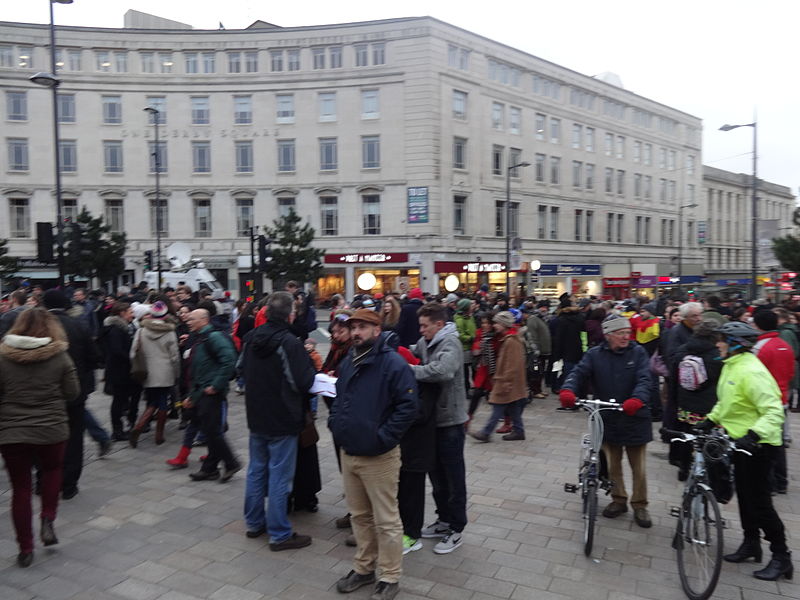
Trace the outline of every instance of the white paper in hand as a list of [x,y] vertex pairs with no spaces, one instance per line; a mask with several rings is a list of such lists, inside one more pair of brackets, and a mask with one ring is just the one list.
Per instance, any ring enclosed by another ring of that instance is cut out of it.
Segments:
[[335,385],[338,378],[322,373],[317,373],[314,382],[309,392],[313,394],[318,394],[323,396],[332,398],[336,397],[336,390]]

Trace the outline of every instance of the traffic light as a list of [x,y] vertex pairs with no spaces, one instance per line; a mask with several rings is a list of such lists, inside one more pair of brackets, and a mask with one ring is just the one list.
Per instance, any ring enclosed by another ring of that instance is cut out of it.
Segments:
[[144,270],[149,271],[153,269],[153,254],[154,254],[152,250],[148,250],[144,252]]
[[88,226],[83,223],[74,222],[67,219],[63,228],[65,253],[74,266],[92,256],[92,252],[90,248],[91,240],[88,236]]
[[267,269],[268,263],[272,260],[270,247],[272,240],[263,235],[258,235],[259,270],[264,271]]
[[43,263],[52,263],[54,260],[54,255],[53,248],[55,240],[54,240],[52,223],[48,222],[36,222],[37,238],[37,260]]

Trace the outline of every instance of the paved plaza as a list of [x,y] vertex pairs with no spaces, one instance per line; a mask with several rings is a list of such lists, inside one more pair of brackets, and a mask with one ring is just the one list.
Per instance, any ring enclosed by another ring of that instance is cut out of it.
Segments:
[[[152,433],[143,435],[136,451],[119,442],[108,457],[96,459],[96,445],[87,439],[87,459],[78,497],[61,503],[56,530],[61,543],[50,551],[37,546],[34,566],[22,570],[15,565],[17,550],[9,514],[10,490],[4,470],[0,476],[0,600],[177,600],[342,599],[333,586],[337,578],[348,572],[353,549],[344,544],[347,531],[334,529],[334,519],[347,513],[323,407],[318,421],[321,437],[319,448],[323,484],[318,512],[292,515],[297,531],[314,536],[309,548],[278,553],[269,551],[266,537],[247,540],[242,519],[244,471],[227,484],[189,481],[187,470],[171,471],[163,462],[175,454],[182,438],[175,421],[168,424],[166,445],[154,446]],[[487,445],[468,439],[466,451],[469,520],[464,545],[450,555],[433,554],[434,540],[425,540],[425,548],[405,556],[400,598],[550,600],[580,599],[615,600],[683,598],[671,541],[675,522],[668,509],[678,501],[682,489],[674,469],[666,464],[666,446],[657,441],[649,445],[648,460],[650,508],[654,524],[648,531],[635,526],[630,512],[613,521],[600,517],[593,556],[587,559],[582,553],[582,526],[578,496],[563,492],[563,483],[575,481],[579,436],[585,425],[584,413],[556,413],[557,399],[553,395],[526,408],[527,442],[503,442],[497,436]],[[760,582],[749,576],[755,566],[725,564],[714,598],[764,600],[782,596],[800,599],[800,587],[790,582]],[[775,500],[788,530],[790,547],[800,548],[800,491],[795,474],[800,452],[789,449],[790,493]],[[230,395],[229,437],[242,459],[247,458],[247,435],[242,396]],[[726,551],[733,551],[740,537],[735,501],[723,510],[731,528],[726,531]],[[107,423],[110,397],[95,392],[89,402],[99,419]],[[355,600],[369,598],[369,587],[351,594]],[[193,471],[204,448],[195,448],[191,456]],[[425,523],[436,518],[429,498]],[[475,421],[482,423],[489,413],[484,405]]]

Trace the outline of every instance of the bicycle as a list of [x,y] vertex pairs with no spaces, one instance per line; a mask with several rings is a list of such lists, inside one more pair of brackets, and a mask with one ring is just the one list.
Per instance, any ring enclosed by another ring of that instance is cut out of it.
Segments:
[[582,436],[581,445],[581,455],[579,463],[578,484],[564,484],[564,491],[570,493],[575,493],[580,489],[582,500],[582,511],[584,523],[584,552],[586,556],[590,555],[593,547],[595,523],[597,516],[597,497],[598,489],[604,490],[607,496],[610,492],[614,484],[607,476],[607,469],[604,463],[604,456],[600,452],[603,439],[604,428],[602,418],[600,414],[601,410],[622,410],[622,406],[614,400],[607,401],[583,399],[578,399],[575,404],[589,412],[588,421],[588,431]]
[[712,490],[706,463],[717,462],[732,451],[738,451],[750,455],[747,451],[737,448],[727,435],[719,430],[708,433],[688,433],[661,428],[661,433],[672,436],[671,442],[693,443],[693,463],[685,485],[680,506],[672,507],[670,513],[678,518],[672,545],[677,553],[678,568],[683,590],[690,600],[706,600],[711,596],[718,582],[722,565],[723,541],[723,531],[726,525],[720,514],[718,502]]

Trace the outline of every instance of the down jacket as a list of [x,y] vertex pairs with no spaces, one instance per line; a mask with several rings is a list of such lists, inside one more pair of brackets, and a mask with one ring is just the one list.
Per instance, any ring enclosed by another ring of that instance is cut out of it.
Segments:
[[147,378],[143,384],[144,388],[159,388],[170,387],[175,384],[179,374],[180,358],[174,324],[164,320],[150,318],[141,320],[142,327],[136,333],[131,348],[131,360],[136,352],[143,352],[147,366]]
[[570,390],[578,396],[586,383],[590,382],[594,391],[594,398],[606,401],[614,398],[619,404],[630,398],[637,398],[643,402],[643,406],[631,417],[620,411],[605,410],[601,412],[605,427],[603,442],[629,446],[642,445],[652,440],[651,412],[649,406],[650,393],[652,382],[649,365],[649,358],[644,348],[632,341],[627,347],[614,351],[605,343],[590,349],[570,373],[562,388]]

